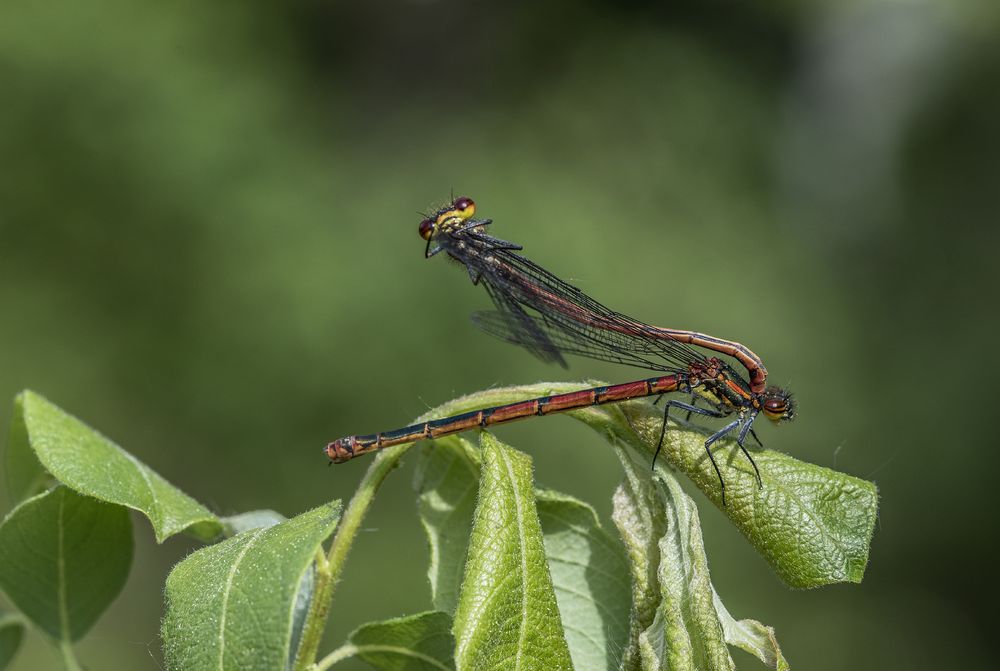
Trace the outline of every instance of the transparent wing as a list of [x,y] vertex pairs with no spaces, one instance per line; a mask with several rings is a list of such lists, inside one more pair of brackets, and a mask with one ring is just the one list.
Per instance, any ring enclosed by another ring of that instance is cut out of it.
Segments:
[[472,320],[488,333],[523,347],[540,359],[566,365],[560,353],[573,354],[599,360],[626,364],[657,371],[685,371],[691,363],[706,360],[698,350],[669,338],[666,330],[645,324],[609,309],[580,290],[516,253],[517,246],[492,237],[479,228],[442,236],[436,240],[452,257],[466,265],[470,276],[485,286],[498,312],[477,313]]

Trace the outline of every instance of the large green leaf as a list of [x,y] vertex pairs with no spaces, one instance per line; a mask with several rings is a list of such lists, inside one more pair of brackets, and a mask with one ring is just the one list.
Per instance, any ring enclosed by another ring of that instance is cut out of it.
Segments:
[[223,542],[194,552],[173,569],[166,583],[167,610],[162,628],[167,668],[188,671],[227,669],[282,669],[291,664],[297,650],[301,622],[297,614],[304,612],[313,572],[313,560],[322,543],[332,532],[340,516],[340,501],[335,501],[273,526],[249,530]]
[[136,458],[80,421],[31,391],[24,391],[15,400],[15,417],[7,459],[11,491],[20,496],[31,493],[37,485],[39,468],[31,465],[29,451],[33,452],[35,460],[58,481],[82,494],[140,511],[149,518],[158,542],[184,530],[204,540],[212,539],[222,531],[221,522],[204,507],[176,488]]
[[[647,608],[641,615],[633,612],[631,644],[623,656],[623,669],[675,671],[702,669],[725,670],[735,668],[726,644],[742,647],[773,667],[787,669],[771,629],[751,620],[736,622],[724,608],[711,583],[696,506],[672,476],[660,474],[654,482],[648,469],[634,464],[624,450],[617,448],[627,477],[615,495],[615,518],[631,558],[640,557],[635,574],[640,582],[646,579],[651,563],[657,566],[655,584],[645,585],[641,594],[645,601],[656,600],[655,613],[650,621]],[[654,511],[655,526],[645,522],[644,511]],[[649,538],[662,530],[654,549]]]
[[465,438],[455,436],[432,441],[423,452],[413,483],[419,493],[418,508],[421,522],[427,536],[431,555],[428,570],[434,608],[447,613],[454,613],[458,601],[469,536],[471,531],[479,480],[480,462],[478,450]]
[[660,559],[658,578],[660,601],[653,623],[640,637],[640,646],[644,668],[666,671],[692,671],[696,669],[731,670],[735,667],[729,655],[720,622],[714,608],[713,592],[701,538],[697,510],[692,501],[676,487],[666,487],[664,493],[668,527],[659,543]]
[[[548,564],[571,658],[577,669],[617,668],[627,632],[630,597],[628,565],[621,544],[601,527],[592,508],[574,498],[549,490],[536,491],[538,513],[542,529]],[[419,510],[431,550],[430,574],[433,602],[439,609],[455,608],[475,507],[480,471],[479,452],[464,438],[449,437],[431,442],[422,455],[415,482],[420,493]]]
[[574,668],[579,669],[617,671],[628,633],[630,598],[629,567],[621,543],[602,528],[595,512],[590,506],[570,496],[549,490],[536,491],[538,513],[542,528],[547,558],[567,643]]
[[76,640],[86,633],[124,586],[132,559],[132,528],[125,508],[80,495],[65,487],[60,486],[26,500],[9,513],[0,525],[0,587],[25,616],[55,639],[67,642]]
[[336,652],[340,659],[355,655],[380,671],[450,671],[455,668],[453,659],[454,639],[451,631],[452,619],[447,613],[432,611],[363,625],[350,634],[348,644]]
[[25,624],[23,619],[18,615],[0,611],[0,671],[4,671],[8,666],[15,655],[19,647],[25,631]]
[[[761,449],[752,452],[760,471],[764,487],[758,487],[752,466],[733,441],[721,441],[712,448],[725,480],[727,505],[722,509],[787,584],[801,588],[815,587],[838,582],[861,582],[867,564],[869,547],[877,514],[878,495],[874,484],[836,471],[797,460],[781,452]],[[641,401],[578,411],[573,415],[608,436],[613,436],[631,445],[643,459],[651,459],[660,435],[662,412]],[[721,508],[721,493],[717,476],[704,449],[706,431],[684,424],[670,425],[656,469],[668,475],[667,463],[686,475]]]
[[517,668],[526,670],[555,670],[572,668],[546,560],[543,539],[533,497],[531,462],[529,458],[505,446],[488,434],[482,434],[483,464],[479,495],[459,602],[455,613],[456,667],[461,670]]

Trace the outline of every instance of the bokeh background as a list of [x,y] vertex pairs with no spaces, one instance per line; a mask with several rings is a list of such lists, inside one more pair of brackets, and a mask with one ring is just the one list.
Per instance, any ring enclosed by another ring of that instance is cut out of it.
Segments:
[[[476,332],[466,314],[489,306],[486,294],[444,258],[424,259],[418,216],[455,194],[473,196],[497,235],[523,243],[529,256],[619,310],[657,324],[695,329],[746,342],[765,359],[775,382],[795,389],[801,412],[793,425],[760,432],[766,445],[878,482],[883,500],[865,583],[798,593],[783,586],[728,522],[699,493],[713,578],[733,614],[772,624],[794,669],[990,668],[995,577],[997,214],[1000,209],[1000,6],[990,2],[711,3],[695,2],[459,2],[451,0],[136,3],[123,0],[9,2],[0,7],[0,400],[31,387],[93,425],[221,515],[268,507],[290,516],[352,492],[366,462],[327,469],[319,449],[332,437],[398,427],[439,402],[486,387],[558,379],[633,380],[638,371],[579,360],[566,372]],[[425,610],[429,603],[424,540],[415,516],[411,463],[389,479],[350,558],[328,631],[329,650],[362,622]],[[196,545],[178,537],[156,547],[145,521],[137,518],[136,561],[126,590],[79,648],[93,669],[158,669],[163,580],[172,565]],[[501,437],[534,456],[538,481],[591,501],[606,518],[619,469],[603,441],[565,417],[500,428]],[[54,668],[57,657],[33,636],[14,668]],[[760,668],[737,651],[740,668]]]

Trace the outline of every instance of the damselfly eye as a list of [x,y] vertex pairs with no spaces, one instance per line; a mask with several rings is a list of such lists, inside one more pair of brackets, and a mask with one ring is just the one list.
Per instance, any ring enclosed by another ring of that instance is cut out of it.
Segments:
[[784,400],[778,399],[771,399],[766,401],[764,405],[765,411],[772,414],[782,414],[787,408],[787,404]]
[[465,197],[460,197],[454,201],[453,208],[459,211],[464,213],[464,211],[471,208],[474,210],[475,206],[474,202],[471,198]]
[[429,239],[434,229],[434,222],[431,218],[426,218],[420,222],[419,227],[419,231],[420,237],[426,240]]
[[788,420],[793,419],[795,412],[795,405],[793,400],[791,394],[784,390],[776,387],[769,387],[764,393],[764,397],[762,405],[762,410],[768,418],[774,421]]

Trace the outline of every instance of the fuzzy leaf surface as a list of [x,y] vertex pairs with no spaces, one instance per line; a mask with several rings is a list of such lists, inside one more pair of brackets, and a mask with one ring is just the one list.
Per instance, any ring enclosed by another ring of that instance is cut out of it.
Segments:
[[499,442],[489,434],[482,434],[483,464],[479,495],[462,586],[454,622],[456,645],[456,666],[459,670],[515,668],[525,670],[570,670],[572,666],[546,560],[544,544],[533,493],[531,459]]
[[627,638],[630,606],[629,566],[621,543],[603,529],[593,508],[573,497],[550,490],[536,491],[538,513],[542,528],[546,554],[567,643],[574,668],[617,671]]
[[167,668],[188,671],[227,669],[283,669],[295,659],[301,626],[297,626],[297,615],[303,611],[303,586],[311,584],[314,558],[317,550],[333,530],[340,516],[340,502],[336,501],[272,526],[251,529],[220,543],[192,553],[172,570],[166,582],[167,608],[162,630]]
[[480,470],[480,459],[478,451],[466,438],[453,436],[430,442],[421,455],[414,481],[415,488],[418,492],[418,514],[428,540],[430,559],[428,570],[433,606],[440,611],[452,614],[457,606],[468,545],[477,498]]
[[455,668],[453,659],[454,639],[451,631],[452,619],[447,613],[431,611],[414,615],[363,625],[350,634],[349,639],[353,654],[380,671],[451,671]]
[[29,461],[23,447],[28,446],[42,469],[64,485],[82,494],[142,512],[151,522],[157,541],[161,542],[177,533],[187,532],[202,540],[210,540],[222,532],[222,524],[211,512],[165,480],[154,471],[110,440],[34,392],[24,390],[15,401],[15,415],[23,425],[24,439],[19,438],[10,446],[14,456],[8,456],[8,463],[15,462],[17,472],[11,475],[11,490],[20,494],[31,493],[38,472],[27,465]]
[[64,486],[58,486],[24,501],[9,513],[0,525],[0,587],[24,615],[55,640],[71,642],[83,636],[120,592],[127,578],[133,554],[131,522],[126,509],[80,495]]

